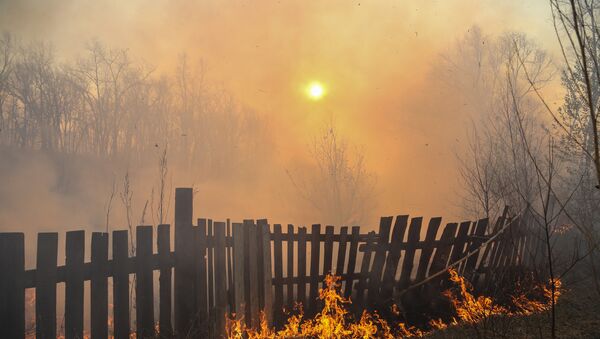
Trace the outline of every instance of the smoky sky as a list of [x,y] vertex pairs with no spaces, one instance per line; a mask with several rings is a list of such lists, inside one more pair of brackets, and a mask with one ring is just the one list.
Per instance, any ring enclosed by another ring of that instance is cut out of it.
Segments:
[[[307,160],[306,145],[325,122],[335,120],[346,139],[365,154],[368,169],[377,175],[377,206],[373,216],[401,213],[448,216],[457,219],[461,214],[456,154],[460,153],[466,133],[468,114],[461,109],[464,103],[459,96],[449,96],[433,71],[442,54],[476,24],[490,37],[508,31],[522,31],[551,51],[556,50],[547,1],[335,1],[140,1],[119,1],[1,0],[0,5],[0,30],[10,31],[23,40],[51,42],[58,59],[71,60],[81,54],[87,42],[95,38],[109,46],[129,49],[134,59],[154,66],[156,76],[172,71],[182,54],[206,70],[206,82],[212,86],[227,89],[242,105],[255,111],[267,120],[275,160],[263,169],[263,176],[253,185],[244,180],[234,183],[256,195],[252,200],[229,196],[199,199],[218,216],[265,216],[285,219],[289,211],[281,197],[290,194],[285,171]],[[315,79],[325,84],[328,94],[322,101],[307,100],[303,91],[306,84]],[[206,183],[201,189],[212,194],[226,188],[227,183]],[[182,177],[172,179],[175,186],[195,184]],[[89,203],[103,204],[104,198],[91,199]],[[95,214],[82,222],[102,215]]]

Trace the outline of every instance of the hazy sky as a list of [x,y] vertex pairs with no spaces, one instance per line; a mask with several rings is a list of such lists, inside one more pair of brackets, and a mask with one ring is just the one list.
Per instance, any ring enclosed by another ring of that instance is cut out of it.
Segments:
[[[466,117],[449,108],[461,106],[458,98],[441,98],[434,93],[432,67],[439,59],[439,55],[449,48],[474,25],[479,25],[485,34],[496,35],[506,31],[523,31],[552,52],[556,47],[548,0],[482,1],[334,1],[330,0],[312,1],[184,1],[180,0],[122,1],[0,0],[0,29],[12,31],[24,39],[50,40],[60,56],[72,57],[82,52],[86,42],[95,37],[111,46],[130,49],[133,56],[157,67],[157,73],[171,71],[180,53],[185,52],[192,61],[203,60],[209,82],[230,90],[240,102],[268,118],[282,169],[288,166],[290,160],[300,156],[318,127],[334,118],[345,137],[365,150],[369,168],[378,176],[379,215],[403,212],[460,216],[455,152],[459,151],[466,132]],[[303,92],[306,84],[313,80],[321,81],[327,87],[328,95],[318,102],[308,100]],[[277,195],[268,188],[261,195]]]

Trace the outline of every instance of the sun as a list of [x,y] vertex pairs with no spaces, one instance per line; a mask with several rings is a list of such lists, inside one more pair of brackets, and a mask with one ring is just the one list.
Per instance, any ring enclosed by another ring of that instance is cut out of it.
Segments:
[[314,82],[310,83],[307,88],[306,92],[309,98],[313,100],[319,100],[325,96],[326,92],[325,87],[319,82]]

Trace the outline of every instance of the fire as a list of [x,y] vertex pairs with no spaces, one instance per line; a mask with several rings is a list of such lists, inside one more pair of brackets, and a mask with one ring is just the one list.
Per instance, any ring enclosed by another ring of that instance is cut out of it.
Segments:
[[245,335],[251,339],[267,339],[296,337],[315,338],[341,338],[364,339],[376,337],[390,339],[400,336],[421,336],[423,332],[412,327],[408,327],[401,322],[394,331],[386,320],[381,318],[377,313],[371,313],[364,311],[358,321],[352,321],[348,311],[345,306],[351,304],[351,300],[343,297],[339,292],[340,286],[339,281],[340,277],[328,274],[325,279],[326,288],[319,289],[319,299],[325,303],[322,309],[313,319],[304,319],[301,305],[297,305],[298,314],[290,316],[281,331],[276,331],[268,326],[263,314],[261,314],[260,329],[246,329],[241,320],[234,320],[232,316],[227,318],[226,331],[227,337],[231,339],[241,339]]
[[[539,284],[534,286],[532,291],[529,294],[521,293],[515,296],[511,296],[512,305],[503,306],[495,304],[492,298],[485,296],[474,297],[471,292],[473,287],[453,269],[449,269],[450,279],[453,282],[459,287],[459,294],[450,290],[445,291],[444,294],[452,303],[460,321],[471,324],[480,322],[494,315],[520,316],[525,316],[550,310],[553,303],[555,304],[562,292],[562,284],[559,279],[549,280],[548,284]],[[435,326],[441,326],[440,322],[435,322]],[[457,319],[453,319],[452,323],[458,323]],[[554,294],[552,291],[552,285],[554,285]]]
[[[325,278],[326,288],[320,289],[319,298],[324,304],[322,309],[313,319],[305,319],[302,310],[302,305],[296,304],[297,314],[291,315],[281,330],[277,331],[269,326],[263,312],[260,318],[260,325],[257,329],[245,328],[242,319],[235,320],[234,314],[226,319],[226,337],[232,339],[241,339],[246,337],[250,339],[268,339],[302,337],[307,338],[336,338],[353,339],[382,338],[389,339],[403,337],[421,337],[435,330],[442,330],[448,327],[463,324],[476,324],[492,316],[506,315],[504,316],[528,315],[549,310],[552,304],[552,296],[556,302],[561,293],[561,280],[554,280],[554,293],[552,293],[552,282],[533,287],[538,292],[533,294],[536,300],[523,293],[512,297],[512,305],[505,306],[496,304],[493,299],[487,296],[481,296],[475,297],[472,293],[472,286],[453,269],[449,269],[450,281],[455,284],[455,288],[442,292],[451,302],[455,314],[446,321],[439,319],[433,319],[429,321],[427,329],[419,329],[401,322],[393,325],[381,318],[377,312],[371,313],[365,310],[359,320],[353,320],[346,308],[352,301],[343,297],[339,292],[340,286],[339,282],[340,277],[329,275]],[[392,305],[392,314],[399,314],[396,305]]]

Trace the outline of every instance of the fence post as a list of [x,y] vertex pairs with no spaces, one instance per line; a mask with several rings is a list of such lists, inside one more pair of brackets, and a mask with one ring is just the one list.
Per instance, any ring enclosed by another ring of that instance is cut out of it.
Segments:
[[99,338],[108,338],[108,233],[92,232],[91,257],[91,266],[92,272],[90,285],[91,291],[91,335],[92,339]]
[[44,339],[56,338],[56,300],[57,268],[57,259],[58,233],[39,233],[37,243],[36,282],[36,337]]
[[120,230],[118,231],[113,231],[112,255],[113,259],[113,302],[114,324],[114,333],[115,339],[125,339],[129,338],[130,327],[129,304],[129,288],[128,251],[128,230]]
[[153,226],[137,226],[136,231],[136,300],[136,338],[150,338],[154,337],[154,312],[153,289],[153,271],[152,258],[153,252],[152,248]]
[[0,233],[0,273],[0,309],[0,328],[3,334],[7,338],[24,338],[25,330],[25,305],[24,270],[24,233]]
[[83,338],[84,288],[84,274],[83,270],[84,260],[85,231],[72,231],[66,233],[66,273],[65,296],[65,335],[66,339],[70,339]]
[[175,201],[175,268],[174,272],[175,278],[175,332],[178,337],[185,337],[193,324],[193,316],[195,308],[194,281],[194,260],[192,223],[193,207],[193,192],[191,188],[176,188]]

